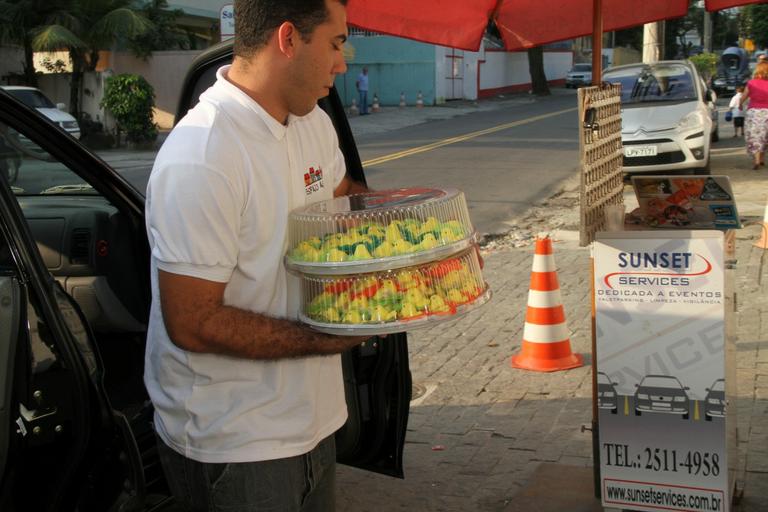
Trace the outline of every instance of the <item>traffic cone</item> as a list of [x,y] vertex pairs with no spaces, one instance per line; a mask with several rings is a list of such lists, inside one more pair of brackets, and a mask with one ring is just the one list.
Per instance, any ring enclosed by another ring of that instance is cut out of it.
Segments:
[[534,371],[549,372],[575,368],[584,365],[581,355],[572,353],[556,271],[551,240],[548,236],[543,238],[537,238],[536,243],[523,339],[520,352],[511,358],[512,367]]
[[406,101],[404,92],[401,92],[400,98],[399,107],[402,108],[406,106]]
[[759,248],[768,249],[768,202],[766,206],[763,220],[761,224],[761,236],[760,240],[754,243],[753,245]]
[[417,108],[422,108],[424,105],[423,96],[420,90],[417,95],[417,97],[416,104]]
[[349,114],[353,116],[359,114],[359,109],[357,105],[357,102],[355,98],[353,98],[349,110]]
[[372,112],[378,112],[380,111],[380,107],[379,100],[377,94],[374,93],[372,104]]

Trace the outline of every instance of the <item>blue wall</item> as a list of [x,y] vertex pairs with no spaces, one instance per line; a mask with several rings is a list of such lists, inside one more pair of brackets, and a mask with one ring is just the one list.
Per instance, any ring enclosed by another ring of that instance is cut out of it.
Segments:
[[372,104],[373,94],[377,94],[382,105],[399,105],[400,93],[404,91],[408,105],[414,105],[419,91],[423,94],[424,104],[429,105],[434,104],[435,90],[435,49],[434,45],[388,36],[360,37],[352,36],[347,43],[354,52],[354,57],[347,62],[348,72],[336,77],[335,85],[345,105],[350,105],[353,97],[357,98],[355,83],[363,67],[368,67],[369,83],[368,102]]

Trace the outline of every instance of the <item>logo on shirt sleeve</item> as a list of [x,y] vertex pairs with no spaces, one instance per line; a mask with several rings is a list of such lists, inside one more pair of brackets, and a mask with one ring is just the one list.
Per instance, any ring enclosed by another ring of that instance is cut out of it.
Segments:
[[322,169],[318,166],[317,169],[310,167],[307,173],[304,174],[304,179],[306,195],[309,195],[320,190],[324,188],[323,175]]

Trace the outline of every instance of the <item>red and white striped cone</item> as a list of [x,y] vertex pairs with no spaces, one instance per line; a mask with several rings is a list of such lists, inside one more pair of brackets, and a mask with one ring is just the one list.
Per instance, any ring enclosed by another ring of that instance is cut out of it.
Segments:
[[534,371],[549,372],[575,368],[583,365],[582,356],[571,352],[570,342],[556,270],[551,240],[548,236],[536,239],[536,244],[521,351],[510,359],[512,367]]

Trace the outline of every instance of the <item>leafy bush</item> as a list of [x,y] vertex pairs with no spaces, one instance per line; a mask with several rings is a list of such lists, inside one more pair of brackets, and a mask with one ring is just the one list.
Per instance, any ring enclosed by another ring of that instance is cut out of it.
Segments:
[[703,53],[690,57],[689,59],[695,66],[706,82],[709,81],[710,78],[716,74],[717,63],[718,61],[718,56],[713,53]]
[[104,97],[100,105],[107,109],[114,117],[120,130],[126,131],[128,142],[138,143],[151,142],[157,138],[157,127],[152,119],[154,103],[154,92],[152,87],[142,76],[133,74],[120,74],[107,79]]

